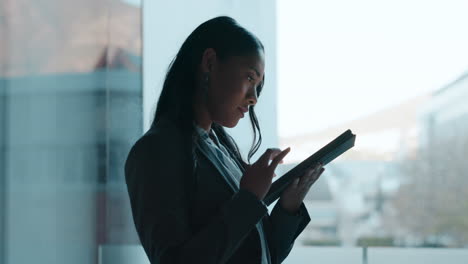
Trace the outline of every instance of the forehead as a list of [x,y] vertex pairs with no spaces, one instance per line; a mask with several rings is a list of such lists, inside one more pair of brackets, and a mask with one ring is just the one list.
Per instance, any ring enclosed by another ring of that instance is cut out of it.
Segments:
[[260,78],[263,78],[265,66],[264,56],[262,52],[260,52],[257,54],[246,55],[240,56],[233,56],[228,59],[227,63],[231,67],[239,68],[241,70],[252,70],[257,72],[260,76]]

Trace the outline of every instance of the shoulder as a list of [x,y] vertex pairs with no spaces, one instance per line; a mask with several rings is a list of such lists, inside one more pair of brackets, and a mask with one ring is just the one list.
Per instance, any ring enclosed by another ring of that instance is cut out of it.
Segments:
[[127,165],[136,161],[140,161],[151,160],[152,162],[169,160],[181,162],[188,148],[187,143],[190,143],[183,132],[172,120],[164,118],[159,121],[156,125],[152,127],[142,136],[138,139],[132,147],[128,155],[126,167]]

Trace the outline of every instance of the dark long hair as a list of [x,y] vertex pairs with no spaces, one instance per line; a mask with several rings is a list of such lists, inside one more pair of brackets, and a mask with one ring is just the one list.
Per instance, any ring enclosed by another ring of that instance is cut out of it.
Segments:
[[[163,114],[168,114],[182,130],[190,148],[189,151],[193,154],[194,162],[196,163],[195,147],[193,143],[197,138],[195,129],[193,125],[194,117],[193,103],[195,91],[197,84],[197,73],[204,51],[208,48],[213,48],[216,52],[217,56],[220,60],[224,60],[232,56],[238,56],[249,55],[264,51],[264,47],[258,38],[241,26],[232,18],[225,16],[221,16],[209,20],[203,23],[194,30],[188,37],[182,45],[179,51],[170,64],[168,69],[156,109],[152,126],[155,126]],[[243,160],[238,147],[234,140],[225,130],[221,125],[213,122],[212,127],[219,139],[220,143],[226,147],[236,162],[241,165],[241,169],[245,169],[247,163]],[[249,115],[254,135],[252,145],[248,155],[248,160],[250,164],[250,159],[258,149],[262,140],[261,133],[257,118],[254,111],[254,106],[250,106],[249,111]],[[258,98],[261,92],[264,81],[256,90]],[[257,129],[258,131],[258,141],[257,138]]]

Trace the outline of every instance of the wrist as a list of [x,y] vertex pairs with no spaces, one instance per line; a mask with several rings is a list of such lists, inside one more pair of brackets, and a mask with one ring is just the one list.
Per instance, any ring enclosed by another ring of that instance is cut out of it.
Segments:
[[253,192],[243,188],[241,188],[240,187],[239,192],[243,192],[245,193],[252,198],[256,200],[266,207],[267,207],[266,205],[261,198],[260,198]]
[[299,206],[297,206],[285,205],[284,202],[283,203],[281,199],[279,201],[281,209],[286,213],[290,215],[294,215],[295,216],[299,215],[300,204]]

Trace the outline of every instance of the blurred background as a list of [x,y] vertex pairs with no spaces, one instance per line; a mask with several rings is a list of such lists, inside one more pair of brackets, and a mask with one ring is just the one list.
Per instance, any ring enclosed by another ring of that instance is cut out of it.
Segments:
[[[200,23],[219,15],[229,15],[260,38],[266,48],[266,84],[256,108],[262,132],[263,142],[253,161],[268,147],[292,148],[276,173],[280,176],[348,128],[357,135],[355,147],[327,166],[327,170],[311,189],[304,201],[312,220],[300,236],[285,263],[466,263],[468,256],[468,168],[468,68],[467,1],[401,1],[340,0],[320,1],[292,0],[206,0],[202,1],[92,0],[1,0],[0,5],[0,264],[45,263],[148,263],[134,229],[124,177],[123,166],[130,147],[149,127],[167,68],[183,41]],[[234,136],[245,158],[253,139],[249,120],[241,120],[238,126],[227,130]]]

